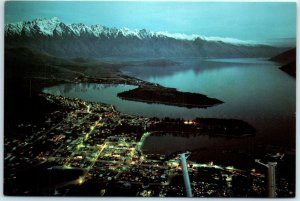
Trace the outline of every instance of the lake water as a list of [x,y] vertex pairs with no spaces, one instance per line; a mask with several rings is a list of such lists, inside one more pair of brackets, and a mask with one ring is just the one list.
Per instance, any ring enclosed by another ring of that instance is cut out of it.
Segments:
[[197,117],[232,118],[242,119],[254,126],[258,130],[254,137],[243,139],[236,139],[210,138],[203,136],[185,138],[171,135],[161,136],[151,136],[146,140],[143,148],[145,152],[152,153],[167,153],[180,150],[189,149],[228,147],[234,148],[235,147],[242,149],[246,146],[251,149],[255,149],[255,145],[277,145],[289,148],[295,148],[295,122],[296,100],[296,80],[280,70],[276,64],[262,59],[220,59],[203,61],[196,59],[184,59],[180,65],[159,67],[155,66],[136,66],[123,68],[122,72],[128,75],[137,77],[147,81],[160,84],[164,86],[176,88],[181,91],[202,93],[208,96],[222,100],[224,104],[204,109],[189,109],[180,107],[155,104],[151,104],[122,100],[116,96],[117,93],[135,88],[134,86],[120,85],[82,84],[65,84],[52,87],[45,89],[44,92],[69,97],[76,97],[91,101],[97,101],[115,105],[118,110],[125,113],[151,117],[170,117],[190,119]]

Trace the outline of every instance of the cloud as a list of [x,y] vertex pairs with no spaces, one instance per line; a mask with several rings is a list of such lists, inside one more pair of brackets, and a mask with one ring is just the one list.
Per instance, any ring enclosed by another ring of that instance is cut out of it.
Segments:
[[194,40],[197,38],[208,41],[218,41],[226,43],[236,44],[249,45],[256,45],[259,43],[249,40],[242,40],[234,38],[226,37],[210,36],[210,37],[198,35],[196,34],[191,34],[191,35],[179,33],[170,33],[166,31],[160,31],[155,33],[163,35],[173,38],[183,40]]

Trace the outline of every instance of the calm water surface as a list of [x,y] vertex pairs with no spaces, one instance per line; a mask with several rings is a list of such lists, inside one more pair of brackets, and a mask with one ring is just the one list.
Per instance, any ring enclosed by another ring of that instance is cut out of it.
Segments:
[[168,153],[180,150],[190,149],[228,147],[242,149],[246,147],[255,149],[255,145],[277,145],[291,148],[295,148],[295,125],[296,95],[296,83],[295,79],[278,69],[277,65],[271,62],[260,59],[220,59],[216,60],[202,61],[195,59],[189,59],[187,60],[181,60],[182,64],[175,66],[165,66],[161,67],[153,66],[141,66],[127,67],[122,69],[123,73],[140,78],[147,81],[160,84],[164,86],[176,88],[181,91],[202,93],[210,97],[217,98],[225,102],[224,104],[204,109],[189,109],[180,107],[155,104],[151,104],[122,100],[116,96],[117,93],[135,88],[134,86],[122,85],[80,84],[64,84],[44,89],[45,92],[53,94],[80,98],[91,101],[97,101],[115,105],[119,111],[130,114],[151,117],[170,117],[190,119],[197,117],[232,118],[242,119],[253,125],[257,130],[255,137],[244,139],[236,139],[210,138],[203,136],[185,138],[177,136],[168,135],[162,136],[150,136],[146,141],[143,148],[145,152],[154,153]]

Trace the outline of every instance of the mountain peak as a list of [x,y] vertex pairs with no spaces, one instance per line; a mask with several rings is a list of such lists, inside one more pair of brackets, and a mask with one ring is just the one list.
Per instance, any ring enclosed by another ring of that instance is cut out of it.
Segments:
[[251,57],[267,57],[272,56],[278,53],[279,49],[268,46],[259,45],[255,43],[230,38],[210,37],[206,37],[198,35],[188,35],[179,33],[159,32],[155,32],[144,29],[139,30],[126,28],[111,28],[100,25],[94,25],[90,26],[83,23],[64,24],[56,17],[49,19],[43,18],[39,18],[32,21],[13,23],[5,25],[5,42],[7,46],[14,47],[29,47],[44,51],[55,56],[66,57],[93,57],[97,58],[102,57],[126,56],[133,57],[191,57],[214,58]]
[[50,21],[55,21],[60,22],[60,19],[58,17],[54,17],[50,19],[52,20]]
[[95,25],[89,26],[82,23],[75,23],[67,25],[60,21],[59,17],[54,17],[49,19],[45,18],[38,18],[32,21],[14,23],[5,25],[5,36],[15,35],[36,36],[38,35],[43,36],[58,36],[71,35],[79,37],[82,35],[88,36],[86,35],[97,37],[116,38],[120,36],[125,37],[136,38],[141,40],[143,39],[156,37],[157,38],[172,38],[178,40],[187,40],[194,41],[198,38],[201,38],[202,40],[209,41],[221,42],[238,45],[251,45],[255,43],[248,41],[244,41],[230,38],[212,37],[206,37],[194,34],[190,35],[178,33],[160,32],[154,32],[144,29],[139,30],[135,29],[133,30],[125,27],[120,29],[116,28],[110,28],[100,25]]
[[60,33],[63,31],[60,26],[61,22],[58,17],[54,17],[50,19],[44,18],[38,18],[31,21],[26,21],[14,23],[6,24],[5,27],[5,36],[14,35],[24,35],[28,37],[33,36],[40,35],[49,36],[53,36],[54,33]]
[[35,22],[50,22],[54,23],[61,22],[59,18],[57,17],[51,17],[53,18],[48,19],[50,18],[37,18],[31,21],[28,21],[28,23]]

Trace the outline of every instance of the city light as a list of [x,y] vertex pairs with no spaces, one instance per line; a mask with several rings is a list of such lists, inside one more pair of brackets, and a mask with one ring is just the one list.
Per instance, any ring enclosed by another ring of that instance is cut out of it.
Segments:
[[[165,196],[169,190],[178,193],[178,195],[184,196],[184,189],[182,190],[179,185],[173,186],[172,178],[182,175],[182,169],[179,163],[179,157],[169,158],[163,155],[154,155],[153,159],[151,155],[145,154],[141,148],[147,137],[151,135],[151,132],[144,132],[139,140],[136,140],[137,136],[135,133],[114,133],[110,127],[114,124],[101,123],[97,120],[100,114],[86,113],[82,110],[77,110],[78,115],[70,115],[56,127],[60,128],[51,135],[51,143],[55,143],[58,148],[48,155],[41,155],[35,158],[44,158],[49,161],[59,164],[57,167],[63,169],[67,172],[71,169],[74,170],[82,170],[85,172],[74,183],[81,185],[88,181],[99,181],[108,183],[112,182],[127,183],[131,184],[140,183],[147,187],[144,193],[140,190],[139,193],[145,196],[154,196],[154,191],[151,190],[151,186],[158,185],[161,191],[156,195]],[[218,185],[221,181],[225,181],[225,186],[229,189],[233,187],[232,179],[238,177],[248,177],[248,172],[236,169],[232,166],[222,166],[211,161],[203,164],[198,162],[188,161],[188,171],[193,175],[192,190],[200,196],[209,194],[213,196],[218,195],[229,196],[228,192],[221,192],[217,194],[215,188],[224,188]],[[267,179],[265,175],[252,169],[250,175],[257,180]],[[119,122],[117,115],[110,117],[105,117],[101,121],[105,122],[112,119],[116,122]],[[5,160],[10,160],[13,155],[8,155]],[[73,130],[78,130],[78,135],[73,134]],[[80,129],[80,124],[84,124],[84,129]],[[205,181],[206,174],[210,182]],[[140,119],[140,125],[145,124]],[[98,106],[93,106],[96,111]],[[139,118],[135,118],[138,119],[134,123],[139,122]],[[63,132],[69,132],[69,134],[64,134]],[[85,103],[87,107],[90,103]],[[148,187],[148,182],[152,184]],[[197,175],[201,173],[202,177]],[[100,123],[103,127],[99,127]],[[129,188],[127,184],[125,188]]]
[[83,184],[84,182],[84,177],[79,177],[78,182],[79,184]]

